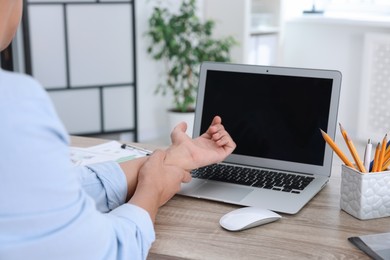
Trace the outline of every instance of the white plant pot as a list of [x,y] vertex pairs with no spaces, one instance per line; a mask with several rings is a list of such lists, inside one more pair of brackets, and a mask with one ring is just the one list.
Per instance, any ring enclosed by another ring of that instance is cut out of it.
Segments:
[[170,133],[174,128],[174,127],[180,123],[181,122],[186,122],[187,124],[187,129],[186,134],[191,137],[192,137],[193,133],[194,121],[195,113],[193,112],[178,112],[168,111],[168,118],[170,130]]

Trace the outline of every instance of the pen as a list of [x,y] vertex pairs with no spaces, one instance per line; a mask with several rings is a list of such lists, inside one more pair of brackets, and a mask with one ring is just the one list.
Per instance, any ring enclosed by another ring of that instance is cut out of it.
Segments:
[[365,149],[364,158],[364,167],[365,167],[368,172],[370,168],[371,155],[372,151],[372,146],[371,139],[368,139],[368,141]]
[[333,141],[324,131],[320,129],[321,132],[324,139],[333,150],[346,165],[352,168],[356,168],[353,165],[343,153],[340,149]]
[[121,147],[123,149],[137,150],[143,153],[148,156],[153,152],[146,149],[136,146],[127,144],[122,144]]
[[347,134],[347,133],[343,127],[339,124],[342,135],[355,162],[360,172],[364,173],[367,172],[360,158],[352,141]]

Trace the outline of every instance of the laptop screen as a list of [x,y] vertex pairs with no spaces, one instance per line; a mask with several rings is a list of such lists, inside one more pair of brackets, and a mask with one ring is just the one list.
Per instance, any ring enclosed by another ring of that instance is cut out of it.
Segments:
[[[299,75],[299,70],[291,73],[271,72],[267,70],[260,72],[240,71],[239,66],[236,70],[227,70],[210,68],[201,73],[205,73],[200,93],[202,102],[197,103],[203,107],[196,112],[201,114],[200,133],[206,131],[213,117],[217,115],[222,117],[223,124],[238,146],[232,154],[241,157],[249,157],[260,158],[270,162],[282,161],[322,167],[325,163],[326,146],[319,129],[329,130],[331,115],[332,98],[334,91],[335,79],[331,77],[324,77],[305,75]],[[335,129],[335,117],[332,121]]]

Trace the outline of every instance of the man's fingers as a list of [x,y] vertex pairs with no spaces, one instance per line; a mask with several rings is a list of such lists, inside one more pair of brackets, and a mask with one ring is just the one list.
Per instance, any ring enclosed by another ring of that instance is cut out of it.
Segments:
[[212,139],[215,141],[217,141],[227,136],[229,136],[228,132],[226,130],[222,129],[218,131],[213,134],[212,135]]
[[220,116],[215,116],[212,121],[211,125],[221,124],[222,122],[222,120]]
[[[176,175],[178,180],[179,180],[182,182],[187,182],[191,181],[192,178],[190,173],[184,169],[181,168],[173,165],[166,165],[166,164],[161,167],[167,167],[171,173]],[[152,154],[157,157],[155,160],[160,160],[162,164],[164,164],[165,154],[162,150],[158,150],[158,149]],[[158,153],[155,155],[153,154]]]
[[183,132],[185,132],[187,129],[187,124],[184,122],[180,122],[179,124],[175,126],[174,130],[179,130]]
[[175,126],[175,127],[171,133],[171,139],[173,143],[176,141],[175,136],[176,136],[181,133],[185,133],[187,129],[187,124],[184,122],[182,122]]
[[186,171],[185,171],[183,175],[184,175],[182,181],[182,182],[187,183],[191,181],[192,179],[190,172]]

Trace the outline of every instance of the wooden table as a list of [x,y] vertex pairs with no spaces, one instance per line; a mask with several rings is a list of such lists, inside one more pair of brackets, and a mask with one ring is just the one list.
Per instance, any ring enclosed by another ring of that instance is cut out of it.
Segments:
[[[339,205],[340,195],[340,181],[341,161],[335,156],[332,176],[330,181],[323,190],[306,205],[299,213],[294,215],[282,214],[283,218],[276,222],[239,232],[230,232],[223,229],[219,226],[219,219],[223,215],[239,206],[186,197],[178,195],[160,209],[155,224],[156,240],[151,249],[148,259],[248,259],[369,259],[365,254],[351,244],[347,239],[348,237],[376,233],[390,232],[390,217],[362,221],[355,218],[341,210]],[[99,144],[103,140],[77,137],[72,137],[72,145],[85,146]],[[145,148],[152,149],[151,145]]]

